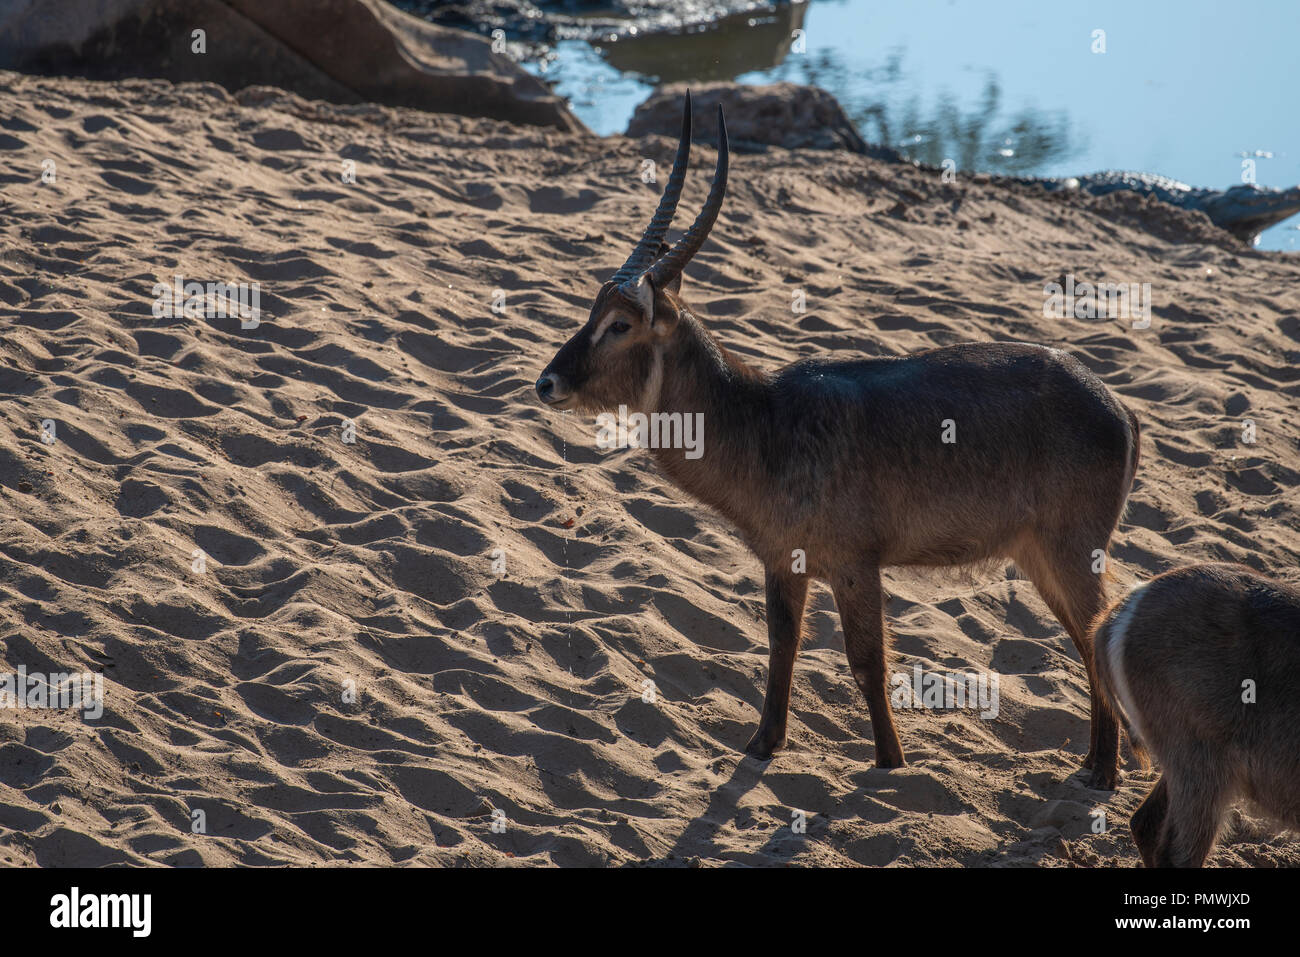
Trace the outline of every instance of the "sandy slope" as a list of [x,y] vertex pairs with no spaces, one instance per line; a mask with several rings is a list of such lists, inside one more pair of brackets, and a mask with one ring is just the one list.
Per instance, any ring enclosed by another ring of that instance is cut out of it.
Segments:
[[[790,748],[764,768],[738,754],[756,722],[767,658],[760,570],[725,526],[668,485],[641,452],[596,450],[592,421],[539,409],[529,386],[640,229],[656,197],[637,177],[642,155],[668,161],[670,142],[580,139],[488,122],[367,108],[323,107],[263,91],[232,100],[216,89],[139,81],[114,87],[0,74],[0,671],[103,670],[107,713],[92,725],[65,711],[0,712],[0,864],[551,863],[1136,864],[1126,820],[1152,778],[1131,771],[1118,794],[1088,791],[1074,775],[1087,739],[1084,669],[1033,587],[1009,573],[974,579],[916,571],[889,575],[896,669],[998,672],[1002,713],[988,722],[967,711],[902,712],[897,719],[910,767],[877,771],[866,709],[846,670],[833,602],[818,588],[795,684]],[[766,366],[818,351],[889,353],[964,340],[1019,338],[1068,346],[1141,413],[1146,447],[1132,506],[1114,550],[1123,583],[1193,558],[1228,558],[1296,578],[1300,424],[1300,263],[1217,245],[1177,245],[1096,214],[1099,203],[937,178],[845,156],[776,154],[735,159],[731,198],[713,240],[688,271],[685,290],[731,348]],[[1153,327],[1139,332],[1116,320],[1044,320],[1042,283],[1064,274],[1153,284]],[[246,331],[229,319],[154,319],[151,287],[174,276],[261,282],[263,325]],[[1271,837],[1245,818],[1213,859],[1223,865],[1300,863],[1300,843]],[[1105,808],[1113,831],[1090,834],[1093,809]],[[708,175],[693,176],[685,203],[696,208]],[[790,315],[792,289],[806,290],[809,313]],[[1244,417],[1257,421],[1258,444],[1239,443]],[[340,183],[341,160],[356,160],[358,184]],[[44,159],[57,162],[56,184],[37,183]],[[206,812],[208,834],[189,833],[192,810]],[[791,833],[792,810],[808,812],[807,834]],[[38,423],[56,420],[57,442],[42,444]],[[190,570],[195,547],[209,555],[206,573]],[[492,809],[506,813],[506,833],[492,833]],[[343,420],[356,421],[357,442],[342,442]]]

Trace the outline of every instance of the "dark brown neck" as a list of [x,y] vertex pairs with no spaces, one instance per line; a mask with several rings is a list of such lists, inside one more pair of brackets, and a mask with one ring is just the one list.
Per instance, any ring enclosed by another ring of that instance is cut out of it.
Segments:
[[746,530],[746,518],[755,511],[750,506],[765,473],[772,467],[766,451],[770,444],[771,414],[770,387],[764,375],[727,351],[685,310],[670,342],[664,347],[662,377],[658,398],[646,412],[679,413],[703,425],[697,450],[658,447],[651,454],[677,485]]

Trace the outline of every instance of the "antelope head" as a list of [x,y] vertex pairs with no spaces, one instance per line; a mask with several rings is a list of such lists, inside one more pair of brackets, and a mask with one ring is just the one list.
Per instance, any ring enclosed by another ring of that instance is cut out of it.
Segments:
[[691,141],[691,99],[687,92],[680,138],[675,161],[658,208],[626,263],[599,289],[586,324],[560,348],[535,385],[540,401],[559,410],[611,411],[621,404],[644,411],[655,399],[663,368],[663,353],[685,309],[678,296],[682,270],[703,245],[720,211],[725,192],[728,168],[728,141],[721,104],[718,109],[719,148],[715,176],[704,206],[692,225],[671,249],[663,240],[675,213],[688,167]]

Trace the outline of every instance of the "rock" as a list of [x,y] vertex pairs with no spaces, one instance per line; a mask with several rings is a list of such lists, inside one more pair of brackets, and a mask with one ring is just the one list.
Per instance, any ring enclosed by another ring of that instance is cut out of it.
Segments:
[[548,64],[557,60],[556,45],[561,40],[582,40],[595,45],[604,59],[619,72],[656,77],[658,82],[727,80],[748,72],[768,69],[782,62],[789,52],[795,31],[802,28],[808,0],[535,0],[390,0],[396,7],[434,23],[491,36],[503,36],[510,55],[517,60]]
[[[431,25],[376,0],[98,0],[10,0],[0,15],[0,69],[46,74],[69,74],[104,80],[134,77],[216,82],[232,92],[251,86],[275,86],[308,98],[340,103],[370,102],[578,131],[586,130],[559,97],[508,58],[492,52],[490,42],[469,33]],[[192,52],[192,31],[205,30],[206,53]]]
[[591,37],[605,61],[621,72],[656,77],[659,84],[687,81],[698,83],[729,81],[743,74],[766,70],[782,63],[790,52],[796,33],[803,29],[807,3],[781,3],[757,16],[751,11],[720,16],[703,25],[670,29],[657,20],[643,28],[618,31],[602,31]]
[[[867,145],[833,96],[816,87],[785,83],[762,86],[742,86],[730,82],[689,85],[692,97],[695,140],[701,142],[717,144],[716,107],[720,101],[725,111],[730,147],[740,152],[758,152],[772,146],[794,149],[842,150],[870,155],[886,151],[890,160],[903,161],[897,152]],[[636,109],[625,135],[635,138],[655,133],[676,138],[680,130],[682,101],[689,84],[679,83],[660,87]]]

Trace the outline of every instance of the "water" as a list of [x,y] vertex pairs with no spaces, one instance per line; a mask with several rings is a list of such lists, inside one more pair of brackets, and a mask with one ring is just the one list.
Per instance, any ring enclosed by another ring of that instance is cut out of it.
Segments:
[[[1258,0],[1245,6],[1211,0],[1092,0],[1067,6],[1034,0],[914,0],[884,4],[874,0],[812,0],[763,17],[738,17],[713,30],[679,36],[653,36],[597,46],[565,40],[544,72],[587,125],[600,134],[619,132],[657,81],[730,79],[757,84],[786,80],[820,85],[838,98],[868,141],[888,143],[934,165],[950,157],[960,169],[1039,176],[1071,175],[1105,169],[1132,169],[1164,174],[1194,185],[1223,188],[1243,181],[1248,161],[1259,184],[1286,188],[1300,183],[1300,72],[1294,47],[1300,39],[1300,4],[1292,0]],[[1300,216],[1265,231],[1260,248],[1300,251]],[[1105,53],[1093,53],[1095,30],[1105,30]],[[792,48],[791,34],[803,29],[803,52]]]

